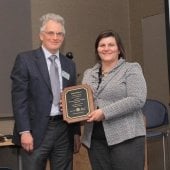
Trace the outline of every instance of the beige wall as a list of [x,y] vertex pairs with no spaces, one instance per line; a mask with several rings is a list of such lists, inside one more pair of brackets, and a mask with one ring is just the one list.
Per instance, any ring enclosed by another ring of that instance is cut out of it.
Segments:
[[158,99],[168,106],[169,102],[169,95],[168,72],[167,62],[166,45],[165,22],[164,12],[165,14],[164,7],[164,0],[156,0],[152,1],[144,0],[129,0],[130,22],[130,34],[131,48],[130,48],[132,60],[139,61],[143,68],[148,87],[148,98]]
[[164,0],[156,0],[152,1],[144,0],[137,0],[139,1],[133,0],[129,0],[129,9],[130,17],[129,15],[130,21],[130,31],[131,51],[130,49],[131,53],[132,59],[137,61],[141,63],[142,65],[143,61],[143,52],[142,35],[142,19],[146,17],[155,15],[159,14],[164,13]]
[[[147,83],[148,89],[148,94],[149,98],[157,99],[161,101],[167,105],[168,107],[169,97],[169,91],[168,78],[167,80],[168,75],[168,71],[166,47],[165,26],[165,15],[163,14],[159,14],[147,17],[142,20],[143,44],[143,54],[144,72]],[[161,89],[163,90],[158,90]]]

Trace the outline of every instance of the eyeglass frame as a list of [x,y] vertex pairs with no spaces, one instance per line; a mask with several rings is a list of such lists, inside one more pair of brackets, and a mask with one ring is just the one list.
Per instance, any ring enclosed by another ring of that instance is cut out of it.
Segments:
[[53,37],[56,35],[58,37],[64,37],[65,34],[63,32],[59,32],[47,31],[42,31],[48,35],[48,36]]

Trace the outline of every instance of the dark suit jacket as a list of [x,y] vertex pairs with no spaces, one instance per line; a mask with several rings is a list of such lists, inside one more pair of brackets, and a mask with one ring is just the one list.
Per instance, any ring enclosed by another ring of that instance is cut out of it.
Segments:
[[[13,141],[16,145],[20,145],[20,137],[19,132],[23,131],[30,130],[34,138],[34,146],[36,147],[40,145],[45,133],[48,124],[49,116],[51,109],[53,98],[50,82],[49,74],[44,54],[41,48],[35,50],[21,53],[17,56],[11,75],[12,83],[12,99],[13,111],[15,119],[14,132],[13,137]],[[72,86],[76,84],[76,71],[74,62],[61,54],[60,55],[60,59],[62,70],[70,75],[69,80],[67,76],[62,76],[63,82],[63,88],[65,87]],[[71,124],[69,128],[72,135],[76,133],[80,133],[80,129],[78,124]]]

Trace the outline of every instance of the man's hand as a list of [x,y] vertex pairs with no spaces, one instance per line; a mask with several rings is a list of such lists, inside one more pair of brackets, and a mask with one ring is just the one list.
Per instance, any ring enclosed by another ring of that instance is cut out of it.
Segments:
[[24,150],[27,150],[25,151],[29,152],[33,151],[33,138],[30,132],[25,132],[21,134],[21,144]]
[[80,149],[81,146],[80,137],[78,134],[75,134],[74,137],[74,153],[78,153]]

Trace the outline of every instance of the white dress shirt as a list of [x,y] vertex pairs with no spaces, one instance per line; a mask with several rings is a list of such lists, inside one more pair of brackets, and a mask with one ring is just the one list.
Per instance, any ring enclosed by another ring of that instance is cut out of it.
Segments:
[[[50,71],[51,60],[50,62],[49,58],[51,55],[55,55],[57,56],[55,60],[56,63],[58,68],[59,76],[60,89],[62,92],[62,83],[63,85],[62,80],[62,74],[61,74],[62,72],[60,60],[59,55],[59,51],[58,51],[54,54],[50,53],[46,48],[42,46],[42,47],[45,57],[47,64],[48,69],[49,73]],[[55,106],[56,105],[52,104],[50,115],[51,116],[60,115],[61,113],[59,110],[59,105]]]

